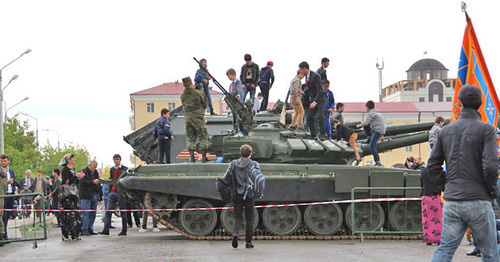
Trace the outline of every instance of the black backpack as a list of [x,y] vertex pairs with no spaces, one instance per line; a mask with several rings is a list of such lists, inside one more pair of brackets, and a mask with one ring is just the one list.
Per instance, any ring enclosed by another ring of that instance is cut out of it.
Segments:
[[235,189],[234,176],[232,173],[234,168],[234,164],[232,161],[230,165],[231,170],[231,174],[229,177],[229,181],[227,181],[222,178],[217,178],[216,184],[216,188],[220,195],[222,201],[227,203],[231,203],[232,201],[232,197],[233,197],[235,193]]

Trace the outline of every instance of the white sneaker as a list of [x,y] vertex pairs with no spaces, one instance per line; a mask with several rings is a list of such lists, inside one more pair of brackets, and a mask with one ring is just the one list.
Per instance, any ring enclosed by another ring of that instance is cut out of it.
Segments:
[[153,228],[153,232],[157,232],[156,233],[160,232],[160,229],[158,228]]
[[138,231],[141,233],[143,233],[147,231],[147,229],[144,229],[142,228]]

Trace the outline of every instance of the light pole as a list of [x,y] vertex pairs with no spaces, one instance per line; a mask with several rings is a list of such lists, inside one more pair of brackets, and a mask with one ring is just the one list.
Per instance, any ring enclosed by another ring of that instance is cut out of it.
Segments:
[[58,140],[58,149],[60,149],[60,143],[59,134],[57,130],[47,129],[42,129],[42,131],[51,131],[56,132]]
[[[29,97],[25,97],[25,98],[18,102],[12,106],[5,110],[5,114],[4,121],[7,121],[7,112],[14,107],[23,102],[29,99]],[[6,106],[6,103],[4,103],[4,106]]]
[[36,151],[40,150],[39,149],[38,132],[38,122],[37,118],[31,115],[25,113],[19,112],[19,114],[21,114],[31,118],[35,119],[36,123],[36,128],[35,141]]
[[28,49],[25,51],[15,59],[10,62],[1,68],[0,69],[0,153],[3,154],[4,152],[4,125],[3,127],[4,122],[3,115],[4,117],[3,108],[3,101],[4,103],[3,96],[3,92],[8,85],[16,78],[17,78],[17,75],[14,76],[5,87],[2,87],[2,70],[20,58],[24,55],[30,53],[32,49]]

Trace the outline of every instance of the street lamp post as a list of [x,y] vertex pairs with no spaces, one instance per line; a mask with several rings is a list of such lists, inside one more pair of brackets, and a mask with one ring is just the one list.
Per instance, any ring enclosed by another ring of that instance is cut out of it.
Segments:
[[[14,107],[23,102],[29,99],[29,97],[25,97],[25,98],[18,102],[12,106],[5,110],[5,114],[4,121],[7,121],[7,112]],[[4,106],[6,106],[6,103],[4,103]]]
[[21,114],[31,118],[35,119],[36,124],[36,128],[35,141],[36,151],[40,150],[39,149],[38,132],[38,119],[35,117],[31,115],[25,113],[19,112],[19,114]]
[[57,130],[49,129],[42,129],[42,131],[51,131],[56,132],[58,140],[58,149],[60,149],[60,143],[59,134]]
[[3,115],[4,117],[3,108],[3,102],[4,104],[3,96],[3,92],[8,85],[16,78],[17,78],[17,75],[10,80],[8,84],[4,87],[2,87],[2,71],[8,66],[20,58],[24,55],[30,53],[32,49],[28,49],[20,55],[15,59],[10,62],[1,68],[0,69],[0,153],[3,154],[4,152],[4,122]]

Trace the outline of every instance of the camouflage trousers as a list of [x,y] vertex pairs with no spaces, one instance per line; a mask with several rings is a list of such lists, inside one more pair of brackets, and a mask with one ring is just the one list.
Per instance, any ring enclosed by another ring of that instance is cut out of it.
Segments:
[[185,118],[185,125],[186,133],[187,149],[196,149],[196,144],[197,138],[199,141],[199,149],[203,150],[208,148],[208,137],[207,133],[206,124],[203,115],[197,116],[191,116],[187,115]]
[[[1,235],[5,234],[3,220],[3,211],[0,211],[0,235]],[[4,208],[4,199],[2,198],[0,198],[0,208]]]

